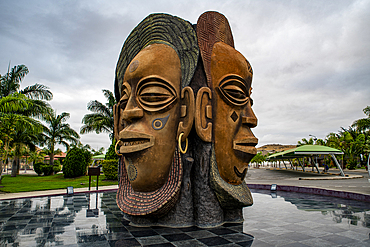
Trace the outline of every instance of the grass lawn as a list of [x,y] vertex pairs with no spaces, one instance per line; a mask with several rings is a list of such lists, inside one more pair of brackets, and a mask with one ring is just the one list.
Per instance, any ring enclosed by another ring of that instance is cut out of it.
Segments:
[[[61,189],[65,189],[69,186],[73,186],[75,188],[89,187],[89,176],[85,176],[74,178],[64,178],[63,174],[57,174],[49,176],[25,175],[17,175],[16,177],[12,177],[9,175],[2,175],[2,181],[0,185],[0,191],[10,193],[23,192],[45,190]],[[106,180],[104,174],[99,177],[99,186],[114,185],[118,184],[118,181]],[[91,187],[96,189],[96,176],[91,176]]]

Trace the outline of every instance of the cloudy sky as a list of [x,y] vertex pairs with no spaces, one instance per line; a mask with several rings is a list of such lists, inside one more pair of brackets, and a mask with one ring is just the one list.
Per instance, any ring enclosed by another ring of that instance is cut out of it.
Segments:
[[[258,146],[274,143],[287,144],[295,144],[303,138],[308,138],[311,134],[323,139],[329,132],[336,132],[342,127],[348,127],[354,120],[365,117],[362,111],[370,102],[370,34],[369,30],[370,16],[370,0],[281,1],[263,0],[256,1],[240,0],[213,0],[181,1],[166,0],[146,1],[142,0],[128,1],[106,1],[90,0],[84,1],[0,0],[0,74],[6,74],[9,62],[13,65],[24,64],[31,70],[22,83],[22,87],[38,83],[48,86],[54,94],[51,104],[58,114],[68,112],[72,115],[68,122],[76,131],[80,130],[82,117],[89,112],[86,108],[88,101],[95,100],[106,102],[101,89],[113,90],[114,71],[121,47],[129,32],[144,18],[151,13],[169,13],[194,23],[203,12],[211,10],[223,13],[228,19],[232,29],[236,47],[251,63],[254,71],[253,88],[254,110],[258,118],[258,127],[253,130],[259,141]],[[90,144],[93,148],[108,147],[110,142],[107,134],[89,134],[80,136],[83,144]]]

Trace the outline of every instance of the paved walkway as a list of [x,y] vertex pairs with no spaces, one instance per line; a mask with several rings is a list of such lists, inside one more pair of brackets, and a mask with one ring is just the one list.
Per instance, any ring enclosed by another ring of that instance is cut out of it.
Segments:
[[[327,174],[326,175],[309,172],[295,171],[289,169],[261,168],[249,168],[246,179],[246,183],[250,185],[267,185],[276,184],[280,186],[293,186],[324,189],[329,190],[349,192],[366,195],[370,196],[370,185],[368,172],[364,170],[359,170],[351,171],[345,170],[345,174],[349,176],[344,178],[340,176]],[[66,194],[66,189],[60,190],[51,190],[27,192],[15,193],[10,193],[0,194],[0,200],[33,197],[43,196],[60,195]],[[117,184],[112,186],[105,186],[99,187],[99,191],[103,192],[104,191],[114,190],[118,188]],[[87,192],[89,188],[75,188],[73,192],[78,193]],[[329,171],[333,174],[339,174],[338,169],[332,169]],[[95,193],[95,187],[90,190]]]
[[[246,181],[247,184],[256,184],[269,185],[273,184],[289,186],[294,186],[325,189],[328,190],[341,191],[362,194],[370,196],[370,185],[368,172],[364,170],[357,170],[353,171],[345,170],[344,173],[349,176],[344,178],[338,175],[327,175],[310,172],[294,171],[290,169],[286,170],[287,169],[261,168],[257,169],[251,167],[248,171]],[[331,169],[330,172],[334,174],[339,174],[339,170],[335,169]]]

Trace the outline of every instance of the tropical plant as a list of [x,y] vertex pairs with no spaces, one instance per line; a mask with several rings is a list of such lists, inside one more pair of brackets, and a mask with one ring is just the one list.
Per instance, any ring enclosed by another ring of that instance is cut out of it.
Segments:
[[251,163],[256,163],[259,168],[259,165],[266,161],[266,156],[262,155],[262,153],[260,152],[258,153],[254,156],[250,162]]
[[13,131],[7,147],[8,149],[12,148],[14,151],[14,160],[12,168],[12,177],[16,176],[19,172],[19,161],[22,154],[22,147],[29,147],[30,151],[34,151],[36,147],[36,144],[40,143],[40,135],[42,128],[41,123],[31,118],[29,119],[30,125],[24,125],[19,122],[14,123]]
[[370,106],[367,106],[367,107],[363,109],[363,111],[367,117],[365,118],[359,119],[355,121],[352,125],[352,127],[353,127],[360,131],[370,130]]
[[115,149],[116,140],[114,139],[113,139],[111,144],[107,151],[104,159],[107,160],[118,160],[119,158],[120,157],[116,154]]
[[[34,166],[34,170],[38,175],[38,176],[42,175],[47,176],[51,175],[55,172],[54,167],[58,167],[56,166],[52,166],[48,164],[40,163],[35,163]],[[59,169],[58,173],[60,171]]]
[[305,138],[303,138],[302,141],[298,141],[298,145],[296,146],[309,145],[314,145],[314,141],[313,138],[311,138],[308,140]]
[[4,75],[0,77],[0,96],[3,97],[10,95],[18,91],[19,90],[21,81],[29,72],[28,68],[24,65],[22,65],[14,66],[10,71],[10,64],[9,62],[8,71],[5,75]]
[[46,150],[50,158],[50,165],[54,165],[55,148],[57,144],[63,145],[68,151],[69,147],[69,143],[77,144],[79,136],[77,132],[71,128],[67,121],[70,115],[69,113],[64,112],[58,115],[53,111],[52,113],[48,114],[45,118],[46,125],[43,130],[43,145],[47,147]]
[[43,151],[36,150],[34,151],[30,151],[29,154],[29,161],[33,163],[33,164],[41,162],[45,159],[44,158],[45,155]]
[[93,149],[91,150],[94,156],[103,154],[105,149],[103,148],[105,147],[102,147],[98,150]]
[[[32,85],[20,90],[20,84],[22,80],[28,73],[28,68],[24,65],[13,66],[10,70],[10,63],[6,75],[0,75],[0,120],[3,133],[0,136],[5,150],[2,154],[2,159],[7,160],[10,148],[15,148],[15,155],[16,159],[13,163],[15,167],[12,168],[12,176],[15,176],[19,168],[19,151],[22,145],[34,146],[37,142],[39,138],[33,138],[39,134],[42,124],[34,119],[42,119],[46,114],[50,112],[50,105],[43,100],[52,100],[52,94],[45,85],[37,84]],[[24,141],[23,141],[19,138],[24,138]],[[0,170],[0,177],[1,175],[1,168]]]
[[92,157],[91,153],[75,146],[68,151],[65,159],[63,163],[63,173],[65,178],[71,178],[80,176],[85,175],[87,170],[87,166],[91,163],[91,157]]
[[53,174],[54,170],[52,165],[44,164],[41,166],[42,171],[44,175],[45,176],[49,176]]
[[33,165],[34,169],[34,170],[38,175],[39,176],[43,174],[43,170],[42,167],[44,164],[40,162],[38,162]]
[[61,161],[60,163],[59,159],[57,159],[54,161],[54,165],[52,166],[53,168],[54,174],[56,174],[61,171]]
[[28,68],[24,65],[19,65],[15,66],[10,70],[10,63],[6,74],[0,77],[0,97],[5,97],[17,92],[22,94],[31,99],[46,100],[51,100],[53,96],[51,92],[47,87],[41,84],[35,84],[27,87],[20,91],[20,84],[22,80],[29,72]]
[[106,178],[106,179],[111,180],[117,180],[118,174],[118,160],[114,159],[115,160],[106,160],[102,161],[103,172]]
[[41,84],[36,84],[28,86],[21,90],[20,88],[20,84],[22,80],[28,73],[28,69],[25,65],[21,65],[15,66],[10,70],[10,66],[9,64],[8,71],[5,75],[0,77],[0,98],[2,98],[14,95],[20,94],[24,96],[28,99],[29,106],[25,108],[21,108],[17,110],[13,110],[12,113],[20,114],[25,116],[43,119],[43,116],[48,113],[51,109],[50,105],[45,101],[51,100],[53,96],[50,90],[45,86]]
[[115,98],[112,92],[108,90],[104,89],[102,91],[108,102],[104,104],[96,100],[90,101],[87,106],[87,109],[94,113],[87,114],[83,117],[82,121],[83,125],[80,130],[80,134],[84,134],[94,132],[98,134],[103,133],[108,133],[111,140],[113,139],[113,129],[114,125],[113,114],[113,107],[116,102]]

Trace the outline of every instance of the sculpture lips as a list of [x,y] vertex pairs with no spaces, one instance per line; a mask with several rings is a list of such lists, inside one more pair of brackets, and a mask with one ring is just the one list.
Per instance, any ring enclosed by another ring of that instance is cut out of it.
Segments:
[[247,170],[247,168],[244,169],[243,172],[239,172],[238,168],[235,166],[234,165],[234,170],[235,174],[243,180],[245,177]]
[[144,133],[137,132],[131,131],[122,131],[119,133],[120,145],[120,153],[124,154],[127,153],[131,153],[141,151],[148,148],[152,147],[154,144],[154,136],[148,135]]
[[257,149],[254,147],[257,145],[258,141],[258,139],[254,137],[249,137],[247,138],[236,140],[233,141],[233,149],[236,150],[246,153],[252,154],[253,155],[257,154]]

